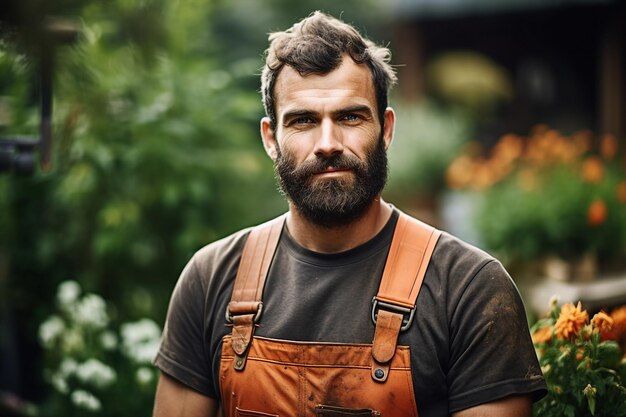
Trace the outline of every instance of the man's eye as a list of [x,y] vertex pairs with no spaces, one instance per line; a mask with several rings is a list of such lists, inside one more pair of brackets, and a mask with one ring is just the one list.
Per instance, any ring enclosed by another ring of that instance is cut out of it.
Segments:
[[359,115],[355,114],[348,114],[343,117],[343,119],[346,121],[350,122],[357,121],[361,119]]
[[291,124],[306,124],[311,123],[314,121],[309,117],[299,117],[295,119],[294,119]]

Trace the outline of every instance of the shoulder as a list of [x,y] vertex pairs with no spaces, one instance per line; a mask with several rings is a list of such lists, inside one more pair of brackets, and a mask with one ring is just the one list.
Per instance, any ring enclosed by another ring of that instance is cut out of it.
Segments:
[[239,231],[220,239],[206,245],[194,253],[187,263],[181,273],[174,290],[174,299],[178,295],[188,294],[192,293],[196,295],[205,294],[213,290],[216,285],[220,286],[224,284],[222,281],[227,280],[235,273],[239,263],[244,244],[250,231],[250,228]]
[[431,266],[435,273],[441,277],[445,277],[449,280],[453,281],[456,286],[463,286],[470,285],[474,280],[488,278],[493,279],[498,278],[509,282],[511,279],[504,267],[495,257],[483,250],[456,237],[443,231],[432,254]]
[[459,268],[475,270],[481,268],[488,263],[494,261],[498,262],[494,257],[485,251],[458,238],[446,232],[442,232],[434,251],[433,257],[438,263],[442,263],[452,268]]
[[246,243],[252,231],[256,230],[262,233],[267,232],[271,227],[274,231],[276,225],[282,229],[284,214],[259,225],[243,229],[215,241],[199,249],[192,257],[185,268],[182,275],[184,278],[188,275],[192,276],[194,280],[201,281],[204,288],[216,284],[216,279],[228,280],[234,276],[241,260],[242,253]]
[[190,263],[201,272],[208,270],[225,261],[239,258],[251,229],[252,228],[246,228],[208,244],[197,251],[191,258]]
[[515,283],[503,265],[495,258],[486,252],[447,233],[442,233],[434,254],[436,275],[446,289],[447,299],[447,314],[453,324],[457,320],[463,321],[470,317],[480,317],[488,321],[497,316],[506,316],[510,320],[516,320],[525,325],[525,315],[523,303]]
[[[481,276],[488,271],[495,272],[503,278],[510,279],[499,261],[487,252],[448,233],[441,230],[429,261],[425,279],[425,283],[432,283],[444,291],[438,291],[439,294],[448,293],[447,288],[452,287],[457,291],[468,285],[477,277]],[[426,245],[425,241],[418,242],[418,240],[424,240],[428,234],[424,233],[433,227],[396,209],[399,213],[421,225],[413,230],[415,241],[411,244],[419,246]]]
[[488,253],[448,233],[443,231],[435,248],[429,267],[429,279],[442,290],[441,295],[445,294],[448,318],[454,318],[468,303],[472,306],[481,305],[485,308],[496,308],[503,305],[511,306],[516,310],[523,310],[518,290],[513,280],[502,264],[494,257]]
[[[429,269],[433,269],[441,274],[446,275],[450,272],[457,272],[461,270],[466,274],[477,271],[489,262],[496,261],[495,258],[486,252],[440,229],[440,235],[434,248],[429,265]],[[413,228],[414,240],[424,239],[431,233],[426,233],[433,229],[431,226],[395,208],[396,211],[400,213],[400,218],[405,217],[414,221],[408,223],[414,223],[421,226]]]

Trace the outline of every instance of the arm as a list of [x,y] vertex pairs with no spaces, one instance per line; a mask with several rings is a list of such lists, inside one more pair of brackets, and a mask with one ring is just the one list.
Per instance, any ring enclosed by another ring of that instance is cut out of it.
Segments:
[[157,388],[153,413],[153,417],[218,417],[218,404],[215,399],[205,396],[179,382],[163,373],[161,373]]
[[204,332],[206,287],[203,280],[206,278],[200,273],[196,255],[187,264],[177,282],[171,297],[161,343],[153,363],[161,371],[155,397],[153,417],[214,417],[218,408],[218,392],[214,387],[210,355],[208,337]]
[[532,414],[532,401],[530,395],[514,395],[502,399],[472,407],[452,414],[453,417],[530,417]]
[[[481,266],[476,264],[461,281],[450,288],[450,309],[448,313],[450,334],[450,354],[448,374],[450,410],[462,417],[473,416],[531,416],[531,401],[541,398],[545,392],[545,384],[531,339],[521,298],[512,280],[499,262],[489,261]],[[467,266],[462,261],[454,269]],[[454,270],[453,274],[463,276],[463,272]]]

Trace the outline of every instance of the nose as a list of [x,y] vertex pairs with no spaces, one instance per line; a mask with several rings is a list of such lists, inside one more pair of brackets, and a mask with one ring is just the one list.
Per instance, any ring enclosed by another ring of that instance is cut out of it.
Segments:
[[336,154],[339,154],[343,152],[343,141],[341,135],[341,131],[331,120],[324,120],[321,124],[319,131],[319,135],[316,140],[314,151],[315,155],[328,158]]

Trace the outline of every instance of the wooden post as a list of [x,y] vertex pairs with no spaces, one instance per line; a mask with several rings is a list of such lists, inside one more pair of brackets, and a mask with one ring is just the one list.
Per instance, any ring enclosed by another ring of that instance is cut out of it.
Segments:
[[425,91],[425,79],[424,48],[422,32],[416,24],[410,21],[404,21],[396,26],[394,37],[394,64],[398,65],[399,93],[400,97],[404,100],[412,102],[418,102],[424,97]]
[[623,146],[626,146],[626,131],[624,119],[626,115],[626,81],[625,77],[626,67],[625,62],[626,58],[625,45],[626,31],[623,24],[626,19],[626,8],[618,6],[616,10],[610,13],[606,21],[605,27],[601,37],[599,64],[600,118],[600,133],[613,133],[621,140]]

